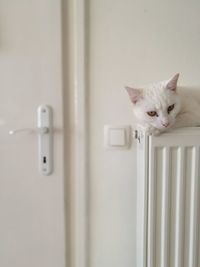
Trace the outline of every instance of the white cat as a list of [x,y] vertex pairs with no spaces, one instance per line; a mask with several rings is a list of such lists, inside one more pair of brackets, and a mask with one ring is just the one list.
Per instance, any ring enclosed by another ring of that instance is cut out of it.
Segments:
[[185,127],[192,126],[200,126],[200,100],[193,96],[189,92],[182,90],[177,90],[177,82],[180,74],[176,74],[174,77],[169,80],[165,81],[158,82],[151,85],[146,88],[134,88],[126,87],[130,98],[133,104],[133,110],[138,124],[144,127],[145,131],[149,134],[159,134],[171,128]]

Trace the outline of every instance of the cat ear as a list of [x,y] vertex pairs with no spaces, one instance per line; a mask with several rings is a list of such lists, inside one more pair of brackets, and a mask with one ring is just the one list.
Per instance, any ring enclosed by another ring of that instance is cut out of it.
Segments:
[[126,89],[133,104],[135,104],[139,101],[138,100],[142,98],[142,91],[141,89],[137,89],[129,87],[125,87],[125,89]]
[[171,90],[175,92],[177,88],[177,84],[179,76],[179,73],[176,74],[176,75],[167,82],[167,87],[166,85],[167,89]]

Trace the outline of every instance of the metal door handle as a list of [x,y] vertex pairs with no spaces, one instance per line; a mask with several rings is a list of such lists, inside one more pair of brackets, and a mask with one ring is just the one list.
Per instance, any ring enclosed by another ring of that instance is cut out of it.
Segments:
[[39,162],[39,168],[40,172],[44,175],[50,175],[53,171],[53,111],[51,107],[47,105],[42,105],[38,107],[37,112],[37,126],[40,132],[40,134],[38,134],[38,142]]
[[49,132],[49,131],[48,127],[41,127],[39,128],[34,129],[30,128],[23,128],[11,130],[9,132],[10,136],[11,135],[17,134],[23,132],[32,133],[45,134]]
[[25,132],[26,133],[34,133],[38,134],[38,150],[39,166],[39,170],[41,174],[46,175],[50,175],[53,171],[53,112],[51,107],[46,105],[42,105],[38,107],[37,112],[37,128],[23,128],[11,130],[9,132],[10,135],[14,135],[16,134]]

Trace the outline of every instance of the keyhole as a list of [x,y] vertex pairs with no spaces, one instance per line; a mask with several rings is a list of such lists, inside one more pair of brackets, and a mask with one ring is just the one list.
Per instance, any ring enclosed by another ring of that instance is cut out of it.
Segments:
[[43,163],[46,164],[46,157],[44,155],[43,159]]

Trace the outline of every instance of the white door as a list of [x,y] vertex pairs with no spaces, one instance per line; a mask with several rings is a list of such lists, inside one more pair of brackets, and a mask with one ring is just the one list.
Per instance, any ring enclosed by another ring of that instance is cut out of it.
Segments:
[[[47,0],[27,0],[14,1],[0,0],[0,7],[0,103],[0,231],[0,266],[5,267],[62,267],[66,266],[65,253],[65,241],[66,237],[65,230],[65,209],[64,200],[65,188],[63,162],[63,145],[62,82],[61,35],[61,1]],[[53,173],[48,176],[42,175],[38,168],[38,142],[36,133],[21,132],[11,136],[7,133],[12,129],[29,128],[37,129],[37,107],[42,104],[46,104],[52,107],[54,128],[54,156]]]

